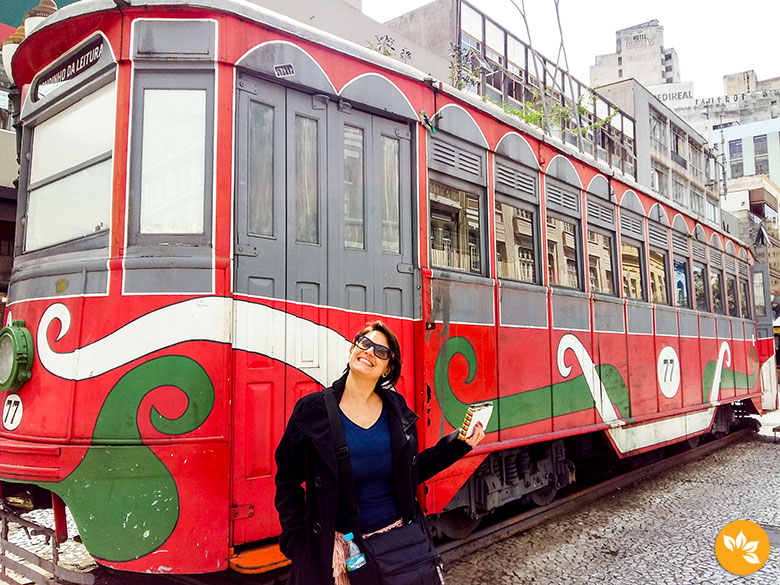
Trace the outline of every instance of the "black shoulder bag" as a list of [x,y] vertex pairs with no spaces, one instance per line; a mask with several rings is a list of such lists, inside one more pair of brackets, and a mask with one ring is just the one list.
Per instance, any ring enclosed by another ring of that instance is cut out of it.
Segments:
[[348,573],[351,585],[444,585],[440,558],[433,545],[424,515],[419,509],[414,520],[404,525],[363,539],[360,530],[360,520],[354,480],[349,453],[334,391],[330,387],[323,392],[339,468],[342,502],[346,509],[349,526],[360,549],[366,556],[367,561],[364,566]]

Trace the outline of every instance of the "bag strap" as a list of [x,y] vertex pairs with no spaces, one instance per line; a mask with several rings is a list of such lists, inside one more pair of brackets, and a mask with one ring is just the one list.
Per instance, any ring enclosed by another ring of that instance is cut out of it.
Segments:
[[330,387],[322,391],[329,421],[332,439],[334,444],[339,469],[342,498],[345,507],[349,526],[356,538],[360,538],[360,521],[358,503],[350,457],[334,389]]

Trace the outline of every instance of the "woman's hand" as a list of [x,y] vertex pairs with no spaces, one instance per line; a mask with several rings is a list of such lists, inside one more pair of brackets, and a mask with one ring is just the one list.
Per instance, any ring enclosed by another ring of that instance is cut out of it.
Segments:
[[485,437],[485,433],[483,428],[482,423],[477,423],[474,428],[473,433],[467,438],[465,440],[466,443],[473,448],[477,446]]

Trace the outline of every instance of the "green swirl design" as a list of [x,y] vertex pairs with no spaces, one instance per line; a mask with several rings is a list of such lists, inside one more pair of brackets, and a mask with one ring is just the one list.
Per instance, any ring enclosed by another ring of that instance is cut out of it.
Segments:
[[[485,432],[493,432],[594,408],[595,404],[584,374],[574,379],[494,399],[494,413]],[[466,359],[469,373],[463,383],[467,385],[473,381],[477,373],[477,355],[471,343],[465,337],[451,337],[444,342],[437,357],[434,376],[435,392],[442,413],[450,425],[456,429],[460,426],[468,406],[454,395],[449,377],[450,363],[457,354]],[[620,418],[630,419],[630,407],[628,389],[619,371],[613,365],[603,364],[595,367],[611,401],[618,410]]]
[[[758,380],[759,373],[758,360],[755,348],[751,347],[750,352],[750,360],[752,363],[752,373],[745,373],[723,367],[721,371],[720,389],[746,390],[750,390],[754,387]],[[709,362],[705,368],[703,375],[703,401],[705,404],[709,402],[709,396],[717,367],[717,360]]]
[[93,556],[107,561],[120,562],[139,558],[153,551],[167,540],[175,528],[179,514],[179,497],[175,481],[169,470],[150,448],[143,445],[137,421],[140,404],[149,393],[161,387],[172,386],[182,391],[188,399],[187,407],[180,416],[168,419],[152,406],[150,420],[155,429],[166,435],[179,435],[196,430],[208,417],[214,405],[214,387],[205,370],[193,359],[183,356],[163,356],[148,361],[127,372],[114,386],[105,401],[98,416],[91,445],[77,468],[60,482],[41,482],[41,486],[57,493],[66,502],[77,521],[83,543]]

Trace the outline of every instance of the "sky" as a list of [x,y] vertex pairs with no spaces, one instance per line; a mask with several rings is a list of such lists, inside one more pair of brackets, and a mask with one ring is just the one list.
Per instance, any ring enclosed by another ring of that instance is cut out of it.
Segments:
[[[559,0],[559,9],[570,73],[587,85],[590,80],[589,67],[595,63],[595,56],[615,52],[615,31],[655,19],[664,27],[664,47],[675,49],[679,60],[682,81],[694,81],[694,97],[715,97],[723,94],[723,75],[755,69],[759,80],[780,76],[780,64],[771,40],[777,38],[780,19],[780,3],[772,0],[744,0],[727,2],[722,0]],[[555,62],[560,40],[553,0],[525,0],[533,47]],[[472,4],[522,39],[527,41],[523,22],[510,0],[472,0]],[[426,3],[422,0],[363,0],[363,10],[370,17],[383,22]],[[521,7],[523,0],[514,0]]]

